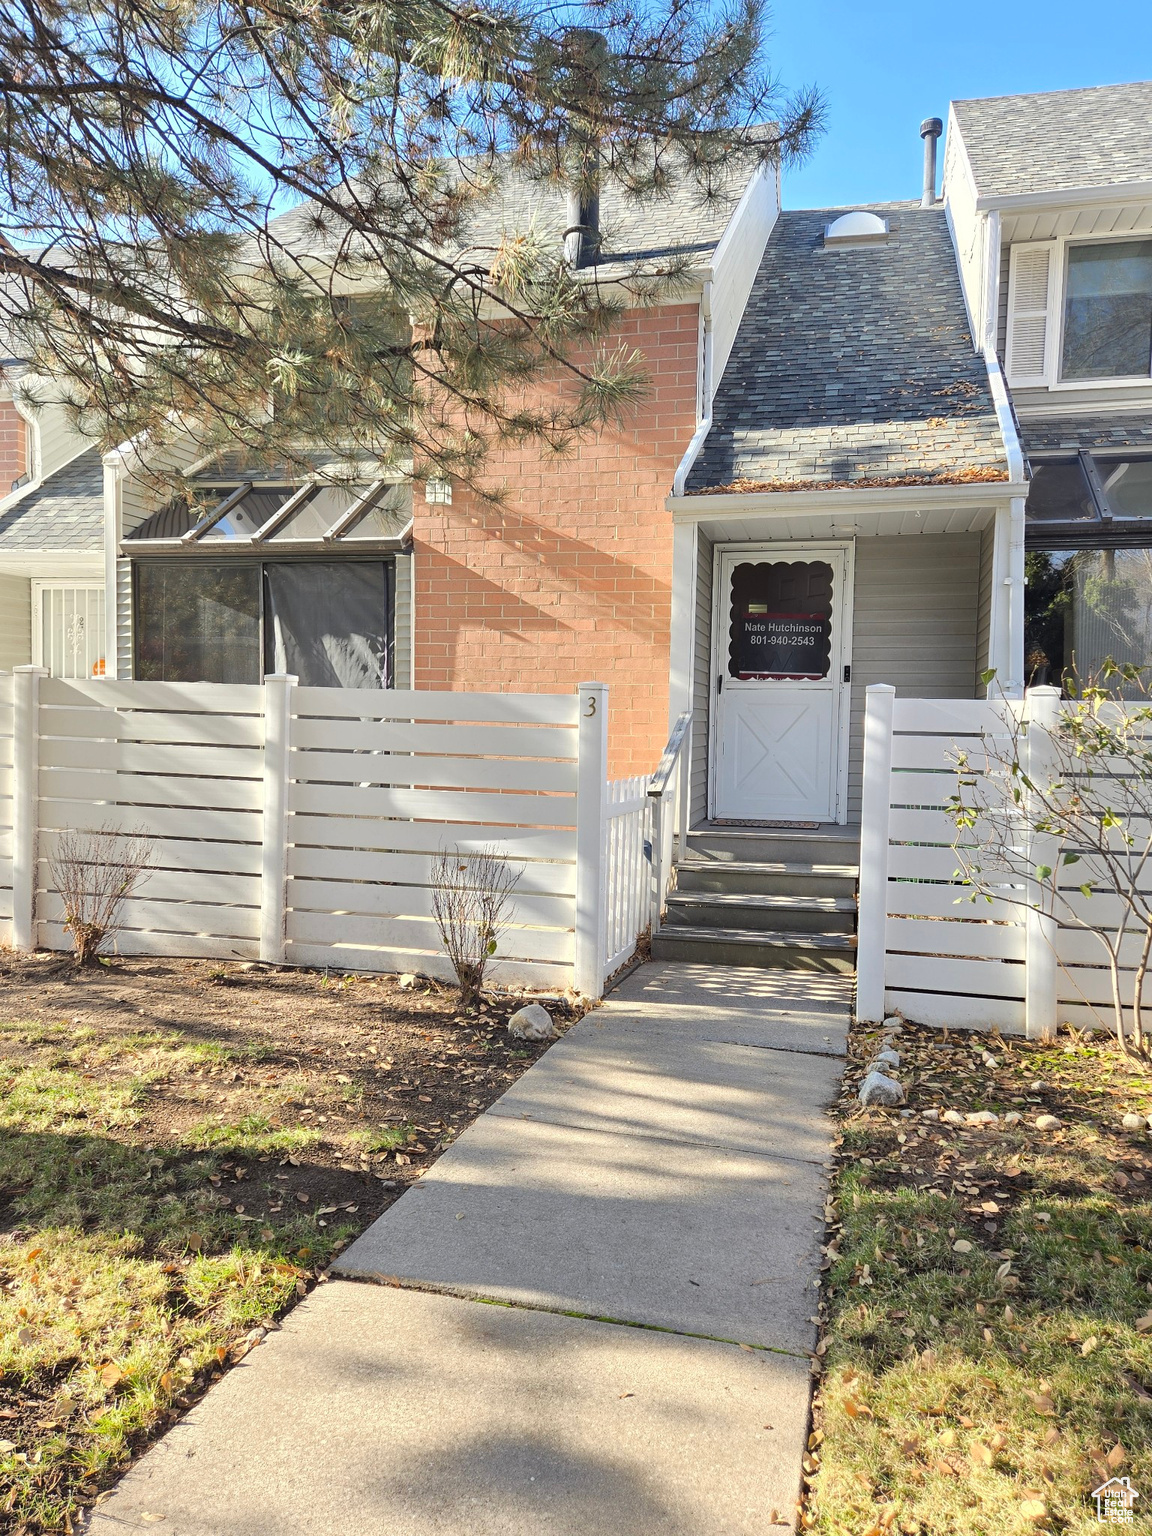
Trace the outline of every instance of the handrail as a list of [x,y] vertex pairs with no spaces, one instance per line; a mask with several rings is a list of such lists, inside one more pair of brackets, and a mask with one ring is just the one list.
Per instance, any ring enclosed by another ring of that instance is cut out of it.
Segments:
[[691,723],[691,712],[684,712],[678,718],[673,728],[658,765],[649,782],[647,793],[652,798],[662,798],[666,791],[677,766],[677,761],[681,752],[686,734]]

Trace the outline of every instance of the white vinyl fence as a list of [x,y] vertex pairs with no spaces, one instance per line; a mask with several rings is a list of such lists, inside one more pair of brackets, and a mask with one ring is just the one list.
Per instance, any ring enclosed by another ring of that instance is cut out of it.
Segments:
[[590,683],[571,696],[303,689],[282,676],[252,686],[53,680],[35,667],[0,677],[0,941],[19,947],[69,948],[48,862],[61,829],[140,829],[153,840],[153,870],[127,908],[121,953],[237,958],[357,970],[450,972],[431,913],[430,862],[444,848],[469,854],[493,846],[519,869],[511,922],[493,967],[493,980],[600,994],[605,977],[630,955],[648,918],[651,879],[636,808],[645,780],[607,785],[607,688]]
[[[1014,901],[972,901],[958,868],[957,830],[945,807],[957,788],[956,753],[965,752],[971,774],[984,773],[990,743],[1007,738],[1010,715],[1038,726],[1054,725],[1059,703],[1054,689],[1034,689],[1024,701],[929,700],[897,697],[893,688],[878,684],[867,689],[857,974],[857,1011],[870,1022],[897,1008],[910,1019],[928,1024],[985,1027],[1042,1037],[1061,1023],[1111,1028],[1111,982],[1104,946],[1084,928],[1062,926]],[[1083,913],[1104,928],[1116,927],[1119,903],[1105,891],[1091,895]],[[1075,907],[1077,875],[1069,871],[1069,900]],[[1039,745],[1044,737],[1038,729],[1025,740]]]

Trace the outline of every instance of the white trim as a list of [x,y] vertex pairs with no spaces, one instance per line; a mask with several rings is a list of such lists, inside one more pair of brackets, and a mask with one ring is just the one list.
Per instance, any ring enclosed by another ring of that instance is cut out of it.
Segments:
[[1152,199],[1152,180],[1132,182],[1020,194],[976,196],[976,211],[998,210],[1003,211],[1034,209],[1063,209],[1087,205],[1096,206],[1113,204],[1117,205]]
[[47,579],[59,578],[65,582],[99,580],[102,572],[102,556],[99,551],[74,551],[66,549],[9,551],[0,547],[0,573],[32,577],[43,576]]
[[1025,481],[1025,464],[1009,393],[995,348],[984,347],[983,356],[988,373],[990,388],[1004,445],[1011,483],[1020,483]]
[[692,710],[695,654],[695,622],[698,551],[698,525],[682,523],[673,527],[673,556],[670,629],[669,698],[669,729],[673,728],[681,713]]
[[[1055,319],[1060,285],[1058,274],[1061,258],[1058,242],[1053,239],[1012,243],[1010,248],[1009,285],[1005,347],[1005,365],[1007,375],[1014,387],[1045,386],[1053,379],[1054,358],[1058,350]],[[1022,264],[1031,258],[1043,256],[1045,263],[1044,303],[1042,307],[1021,305],[1019,298],[1019,271]],[[1029,321],[1042,323],[1041,352],[1041,366],[1033,371],[1026,371],[1019,365],[1015,340],[1017,325]]]
[[725,556],[731,554],[762,553],[797,558],[836,551],[843,556],[843,580],[839,606],[838,647],[832,664],[840,674],[835,687],[837,744],[836,801],[834,821],[837,826],[847,824],[852,683],[843,681],[843,667],[851,667],[854,632],[854,540],[821,539],[774,542],[717,542],[713,547],[713,587],[709,689],[706,816],[711,820],[715,815],[716,753],[720,732],[720,713],[716,696],[717,678],[723,670],[725,620],[728,608],[724,576]]
[[944,485],[905,486],[856,488],[849,484],[841,490],[806,490],[767,492],[739,492],[668,496],[664,503],[675,521],[706,521],[744,515],[789,517],[824,511],[850,516],[852,511],[888,508],[911,502],[924,506],[981,504],[994,506],[1007,501],[1013,496],[1028,494],[1028,481],[1021,479]]

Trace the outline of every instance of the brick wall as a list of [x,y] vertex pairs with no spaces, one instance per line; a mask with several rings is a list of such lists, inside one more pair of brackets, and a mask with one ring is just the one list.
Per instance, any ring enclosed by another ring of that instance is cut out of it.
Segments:
[[13,482],[22,478],[28,472],[26,424],[10,400],[0,400],[0,497],[9,495]]
[[610,773],[613,777],[653,771],[667,735],[672,526],[664,501],[695,425],[698,331],[697,305],[686,304],[628,313],[620,323],[620,341],[645,355],[650,376],[649,392],[622,428],[610,426],[567,458],[557,460],[535,447],[506,450],[492,466],[492,477],[509,488],[506,503],[496,509],[456,486],[452,506],[428,506],[418,486],[415,501],[416,687],[428,689],[567,692],[586,679],[609,683]]

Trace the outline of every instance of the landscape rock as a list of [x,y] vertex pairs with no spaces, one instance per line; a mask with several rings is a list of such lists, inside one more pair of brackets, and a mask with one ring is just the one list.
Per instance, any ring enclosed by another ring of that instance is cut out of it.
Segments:
[[399,975],[397,984],[400,989],[405,990],[410,990],[414,988],[418,979],[416,973],[404,973]]
[[924,1121],[933,1122],[939,1121],[940,1117],[940,1111],[936,1108],[929,1108],[921,1112],[921,1117]]
[[1062,1123],[1057,1116],[1049,1114],[1044,1114],[1037,1117],[1035,1124],[1036,1129],[1043,1131],[1053,1131],[1060,1128]]
[[1023,1119],[1023,1115],[1017,1111],[1011,1111],[1004,1116],[1004,1121],[1005,1125],[1015,1125],[1021,1123]]
[[903,1104],[905,1097],[904,1090],[900,1083],[878,1071],[873,1070],[869,1072],[863,1081],[858,1092],[859,1103],[867,1107],[893,1107]]
[[964,1118],[962,1114],[956,1110],[950,1109],[945,1111],[940,1118],[945,1123],[955,1125],[960,1125],[964,1124]]
[[507,1026],[508,1032],[514,1038],[531,1041],[539,1041],[551,1039],[555,1033],[552,1019],[546,1009],[538,1003],[532,1003],[518,1010],[510,1016]]
[[994,1069],[999,1067],[999,1060],[988,1052],[984,1052],[982,1056],[982,1062],[983,1066],[989,1069]]
[[1147,1129],[1148,1122],[1145,1116],[1134,1112],[1129,1112],[1122,1117],[1122,1125],[1125,1130],[1138,1132]]
[[875,1057],[872,1064],[873,1068],[886,1067],[892,1069],[899,1069],[901,1062],[900,1054],[892,1048],[884,1048]]
[[966,1123],[974,1125],[989,1125],[998,1123],[999,1117],[993,1112],[985,1110],[983,1111],[969,1112],[964,1116]]
[[888,1032],[897,1033],[901,1032],[902,1028],[902,1020],[897,1015],[891,1015],[883,1019],[882,1028]]

